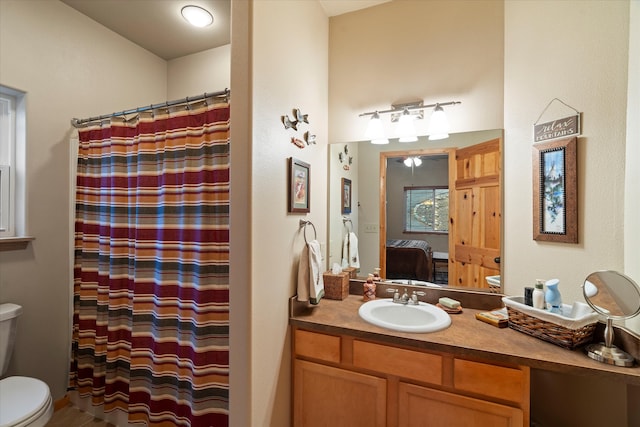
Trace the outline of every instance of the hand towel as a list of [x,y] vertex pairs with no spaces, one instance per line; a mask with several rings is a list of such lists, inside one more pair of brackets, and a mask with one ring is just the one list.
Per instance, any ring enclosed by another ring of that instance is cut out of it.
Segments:
[[313,240],[305,245],[303,249],[300,257],[298,269],[297,296],[297,301],[308,301],[312,304],[318,304],[320,300],[324,295],[324,285],[322,271],[322,255],[320,245],[317,240]]
[[343,245],[342,256],[342,265],[350,267],[360,268],[358,248],[358,239],[355,233],[349,232],[345,237]]

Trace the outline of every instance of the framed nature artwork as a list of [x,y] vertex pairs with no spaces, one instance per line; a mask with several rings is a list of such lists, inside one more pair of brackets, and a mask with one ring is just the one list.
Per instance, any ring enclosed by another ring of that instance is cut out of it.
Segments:
[[310,213],[310,165],[292,157],[289,160],[288,213]]
[[342,178],[341,181],[342,194],[341,209],[341,214],[351,214],[351,206],[352,206],[351,202],[352,184],[351,180],[346,178]]
[[578,243],[577,210],[577,186],[576,153],[577,138],[573,137],[533,145],[533,239],[539,241],[546,241],[572,243]]

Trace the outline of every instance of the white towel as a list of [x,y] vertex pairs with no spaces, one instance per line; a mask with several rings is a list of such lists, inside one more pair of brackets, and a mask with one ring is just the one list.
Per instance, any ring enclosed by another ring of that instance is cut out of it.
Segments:
[[299,260],[297,288],[297,301],[308,301],[312,304],[318,304],[320,300],[324,295],[324,285],[322,273],[322,255],[320,245],[317,240],[313,240],[305,245]]
[[343,245],[342,256],[342,267],[351,267],[360,268],[359,256],[358,249],[358,239],[355,233],[349,232],[345,237]]

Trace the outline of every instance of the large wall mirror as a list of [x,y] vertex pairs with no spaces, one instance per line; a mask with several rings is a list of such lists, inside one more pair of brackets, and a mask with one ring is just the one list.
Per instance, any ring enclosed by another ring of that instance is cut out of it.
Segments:
[[[346,236],[353,232],[359,255],[359,276],[364,277],[380,266],[383,278],[397,282],[472,289],[501,292],[502,210],[502,129],[451,134],[447,140],[429,141],[424,137],[413,143],[401,143],[392,140],[389,145],[374,145],[365,141],[329,145],[329,236],[328,265],[342,264],[343,253],[347,251]],[[342,183],[344,178],[351,181],[351,213],[345,214],[342,209],[343,193]]]

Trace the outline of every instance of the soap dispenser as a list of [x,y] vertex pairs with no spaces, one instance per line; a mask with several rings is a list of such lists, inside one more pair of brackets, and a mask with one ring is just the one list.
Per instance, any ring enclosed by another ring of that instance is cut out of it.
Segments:
[[363,301],[370,301],[375,299],[376,297],[376,285],[373,279],[373,274],[369,274],[366,281],[363,286]]
[[559,279],[550,279],[545,282],[546,289],[545,296],[545,301],[547,305],[547,309],[553,313],[562,314],[562,302],[561,295],[558,289]]

